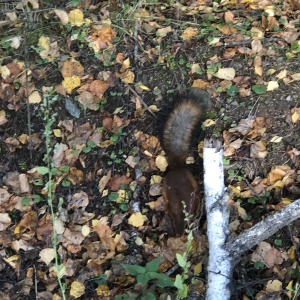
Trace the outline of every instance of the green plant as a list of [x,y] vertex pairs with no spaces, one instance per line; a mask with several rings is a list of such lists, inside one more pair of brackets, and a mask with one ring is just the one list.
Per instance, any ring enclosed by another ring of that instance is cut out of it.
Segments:
[[137,265],[123,264],[122,263],[122,267],[131,275],[136,277],[138,285],[139,283],[141,286],[145,286],[148,282],[152,280],[156,280],[156,285],[161,288],[169,287],[173,287],[174,286],[174,282],[170,279],[170,277],[164,274],[160,273],[157,272],[160,262],[160,258],[158,258],[154,259],[145,265],[145,267]]
[[177,274],[175,279],[174,286],[177,288],[178,292],[176,299],[184,299],[187,297],[188,293],[188,286],[185,281],[188,277],[189,271],[191,264],[189,260],[188,259],[190,254],[192,250],[193,232],[196,230],[196,226],[193,222],[192,223],[193,215],[186,211],[186,205],[183,201],[183,204],[185,219],[187,226],[186,232],[188,233],[188,238],[186,244],[186,249],[183,255],[176,253],[176,255],[177,261],[179,265],[183,270],[181,274]]
[[[53,178],[53,174],[57,171],[53,171],[55,168],[52,159],[52,155],[53,150],[51,146],[52,132],[52,126],[55,121],[55,114],[53,114],[52,107],[53,103],[59,98],[53,93],[55,92],[53,88],[48,88],[48,94],[45,93],[43,97],[43,102],[41,108],[43,115],[43,119],[45,123],[44,134],[46,150],[43,160],[46,166],[38,167],[38,172],[42,175],[47,175],[47,181],[44,188],[46,192],[47,199],[51,214],[52,220],[53,225],[55,225],[57,221],[58,215],[62,207],[63,202],[63,198],[59,198],[57,212],[55,212],[54,208],[53,203],[55,199],[55,195],[53,192],[53,188],[55,184]],[[63,299],[66,300],[66,284],[62,280],[62,272],[63,266],[60,262],[58,251],[58,239],[56,230],[56,226],[53,226],[53,233],[52,238],[54,253],[55,265],[57,276],[58,282],[61,292]]]

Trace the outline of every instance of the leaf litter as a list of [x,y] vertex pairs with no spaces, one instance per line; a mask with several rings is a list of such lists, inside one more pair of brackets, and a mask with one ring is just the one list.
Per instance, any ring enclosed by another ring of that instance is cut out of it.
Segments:
[[[298,1],[220,1],[184,1],[136,6],[125,1],[122,10],[114,0],[109,3],[79,4],[48,11],[41,15],[41,32],[34,29],[31,44],[19,45],[23,38],[18,24],[27,24],[19,10],[29,5],[23,1],[19,3],[14,14],[10,12],[4,17],[11,39],[2,38],[2,51],[8,58],[1,60],[0,121],[2,140],[0,168],[1,174],[0,199],[1,267],[3,287],[1,294],[6,299],[14,299],[14,289],[18,287],[21,299],[34,296],[45,299],[62,299],[57,284],[57,274],[61,275],[67,285],[67,295],[79,299],[91,299],[97,296],[103,299],[112,299],[123,294],[138,297],[155,295],[163,297],[176,294],[176,288],[159,289],[164,281],[159,275],[166,271],[172,281],[181,272],[176,265],[176,254],[186,251],[186,238],[167,237],[167,221],[163,216],[167,206],[161,195],[161,178],[167,167],[165,155],[161,148],[155,124],[160,122],[147,114],[147,107],[159,117],[168,105],[161,100],[173,97],[175,90],[193,86],[208,90],[215,102],[215,108],[207,123],[223,136],[226,162],[226,183],[233,189],[231,230],[234,235],[247,228],[272,211],[276,211],[299,197],[299,137],[295,133],[299,131],[298,84],[299,29],[295,12],[299,9]],[[268,297],[271,293],[275,299],[292,298],[299,267],[295,252],[299,243],[297,221],[291,232],[283,231],[268,241],[260,243],[251,256],[247,254],[242,258],[245,267],[238,266],[234,274],[243,273],[249,282],[260,279],[255,292],[245,287],[238,291],[240,298],[246,299]],[[51,188],[64,203],[61,209],[56,202],[57,216],[54,224],[46,201],[45,178],[49,171],[42,159],[45,152],[43,120],[41,114],[44,95],[48,86],[53,86],[57,94],[63,96],[50,108],[53,119],[52,159],[54,184]],[[198,284],[187,283],[191,292],[203,294],[205,290],[205,271],[208,249],[204,220],[190,252],[190,274]],[[131,274],[122,264],[144,268],[160,256],[158,273],[151,279]],[[59,271],[55,266],[52,244],[53,227],[57,233],[58,252],[61,262]],[[20,47],[31,48],[31,59],[27,61],[14,50]],[[26,108],[29,104],[32,132],[27,131]],[[43,5],[37,1],[29,1],[32,12]],[[150,288],[156,279],[157,287],[147,295],[143,287]],[[46,22],[54,22],[51,30],[46,26]],[[200,166],[197,156],[194,163],[195,167]]]

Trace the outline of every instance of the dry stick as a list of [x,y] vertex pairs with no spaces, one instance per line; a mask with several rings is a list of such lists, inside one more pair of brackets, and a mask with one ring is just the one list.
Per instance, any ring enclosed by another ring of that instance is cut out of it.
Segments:
[[131,92],[135,95],[145,108],[152,116],[156,117],[155,115],[148,106],[143,100],[137,93],[128,83],[124,82],[124,83]]
[[292,203],[273,214],[268,216],[263,220],[258,223],[252,227],[246,230],[238,236],[230,240],[226,243],[225,247],[234,257],[238,257],[242,253],[250,249],[256,245],[260,242],[267,239],[278,231],[282,228],[288,225],[295,220],[300,217],[300,198]]

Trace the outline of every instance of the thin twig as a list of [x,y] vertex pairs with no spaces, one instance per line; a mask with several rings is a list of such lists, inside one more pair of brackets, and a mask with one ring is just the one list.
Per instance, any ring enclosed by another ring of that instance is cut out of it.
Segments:
[[143,100],[137,93],[128,83],[124,82],[128,89],[135,95],[145,108],[152,116],[156,118],[155,114],[154,114],[148,106]]

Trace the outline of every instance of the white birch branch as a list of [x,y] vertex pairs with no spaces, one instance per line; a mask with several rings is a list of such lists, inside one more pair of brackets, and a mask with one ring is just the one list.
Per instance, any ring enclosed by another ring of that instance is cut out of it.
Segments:
[[267,239],[279,230],[293,221],[300,217],[300,199],[295,201],[291,204],[277,212],[269,216],[251,228],[246,230],[238,236],[234,238],[230,237],[228,224],[229,222],[229,210],[228,206],[229,200],[229,195],[225,192],[223,166],[223,151],[221,148],[221,141],[210,140],[205,140],[204,155],[204,183],[206,203],[207,219],[207,235],[209,243],[208,282],[206,300],[229,300],[231,293],[230,287],[232,282],[232,275],[235,264],[242,253],[250,249],[263,240]]

